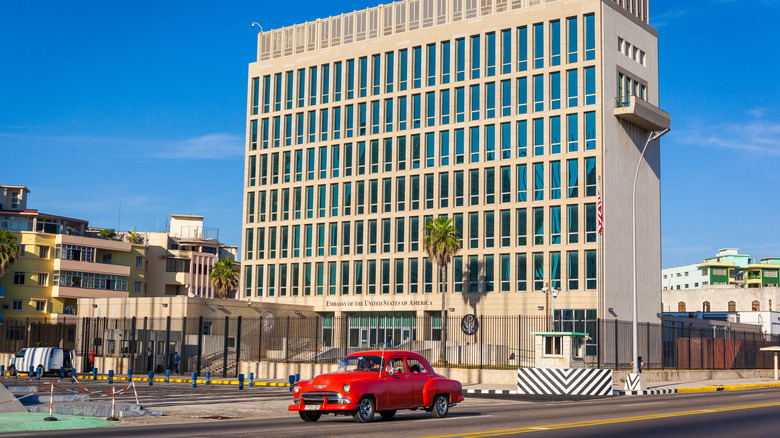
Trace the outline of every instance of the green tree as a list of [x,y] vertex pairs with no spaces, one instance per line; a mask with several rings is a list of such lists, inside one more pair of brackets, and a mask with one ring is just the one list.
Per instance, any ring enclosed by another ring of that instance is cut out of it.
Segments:
[[127,233],[127,237],[128,241],[132,244],[139,244],[143,243],[143,236],[139,233],[133,230],[129,230]]
[[0,230],[0,278],[5,274],[10,265],[16,262],[21,255],[21,246],[12,232],[5,230]]
[[453,258],[460,250],[460,242],[457,229],[453,225],[453,219],[449,219],[442,217],[438,217],[427,222],[424,228],[423,246],[428,256],[431,260],[435,261],[439,268],[440,274],[441,314],[442,335],[441,340],[440,359],[446,365],[446,355],[447,327],[444,320],[445,310],[445,300],[446,268]]
[[210,269],[210,279],[215,291],[215,297],[217,298],[226,299],[230,297],[230,293],[237,288],[239,281],[239,268],[235,266],[233,260],[226,258],[222,258]]
[[117,236],[115,230],[111,229],[102,229],[99,233],[100,236],[107,239],[113,239]]

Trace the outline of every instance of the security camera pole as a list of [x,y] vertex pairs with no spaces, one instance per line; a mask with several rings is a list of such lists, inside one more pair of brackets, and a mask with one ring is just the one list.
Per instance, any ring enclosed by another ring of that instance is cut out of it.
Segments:
[[549,330],[553,332],[555,327],[554,322],[554,316],[555,306],[554,302],[561,290],[560,287],[556,288],[553,288],[546,286],[541,290],[545,293],[553,298],[549,299],[550,303],[550,319]]

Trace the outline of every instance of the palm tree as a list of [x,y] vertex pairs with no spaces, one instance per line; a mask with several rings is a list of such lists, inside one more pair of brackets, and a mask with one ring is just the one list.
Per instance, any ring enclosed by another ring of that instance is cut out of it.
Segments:
[[226,299],[230,297],[230,293],[237,288],[239,281],[239,269],[234,264],[233,260],[226,258],[222,258],[210,269],[210,279],[215,291],[215,297],[217,298]]
[[445,284],[446,268],[453,258],[460,250],[460,241],[457,228],[453,226],[453,219],[448,219],[444,217],[438,217],[427,222],[424,229],[423,245],[429,258],[435,261],[439,268],[440,272],[441,314],[442,336],[441,342],[440,357],[444,364],[446,364],[446,353],[447,327],[444,320],[445,310]]
[[16,262],[21,255],[21,247],[13,233],[6,230],[0,230],[0,278],[5,274],[10,265]]
[[127,232],[127,236],[128,240],[131,244],[139,244],[143,243],[143,237],[139,232],[138,234],[135,230],[131,230]]

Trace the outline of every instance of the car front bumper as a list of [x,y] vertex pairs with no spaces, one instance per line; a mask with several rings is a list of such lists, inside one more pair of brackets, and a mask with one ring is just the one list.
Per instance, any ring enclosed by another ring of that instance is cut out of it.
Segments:
[[293,401],[293,404],[288,406],[288,411],[310,411],[314,412],[331,411],[348,411],[355,410],[356,406],[348,396],[344,396],[338,393],[319,393],[309,392],[296,395]]

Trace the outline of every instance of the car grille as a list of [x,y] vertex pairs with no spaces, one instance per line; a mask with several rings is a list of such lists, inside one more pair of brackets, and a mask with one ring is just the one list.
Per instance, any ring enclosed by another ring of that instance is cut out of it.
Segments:
[[306,392],[300,395],[302,396],[304,405],[309,404],[322,404],[327,397],[329,404],[344,404],[349,403],[349,400],[341,398],[340,394],[336,392],[315,392]]

